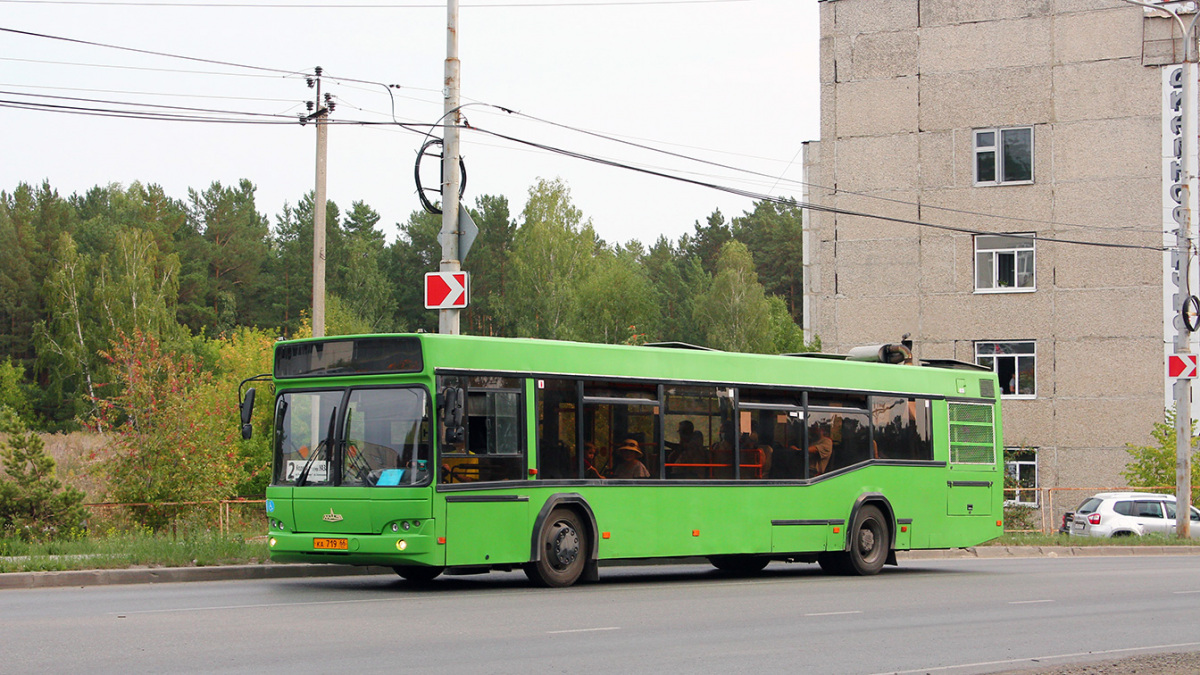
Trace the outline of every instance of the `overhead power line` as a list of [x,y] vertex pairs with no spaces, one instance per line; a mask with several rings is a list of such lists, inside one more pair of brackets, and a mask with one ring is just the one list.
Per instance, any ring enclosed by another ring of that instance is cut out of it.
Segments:
[[235,96],[211,94],[193,94],[150,91],[142,91],[120,90],[42,85],[35,85],[16,83],[0,82],[0,87],[10,87],[22,89],[29,89],[117,94],[142,96],[212,99],[293,103],[295,99],[257,97]]
[[162,121],[178,121],[235,124],[292,125],[296,124],[296,120],[243,119],[176,113],[85,107],[0,99],[0,107],[106,117]]
[[223,71],[207,71],[120,65],[112,64],[88,63],[18,58],[10,57],[0,57],[0,61],[4,61],[53,65],[60,65],[95,68],[104,68],[128,70],[188,74],[211,75],[248,78],[261,78],[278,79],[277,75],[266,75],[254,73],[238,73]]
[[[1108,227],[1100,225],[1088,225],[987,213],[908,201],[874,194],[851,191],[792,179],[700,158],[628,140],[608,134],[581,128],[541,118],[491,103],[479,102],[473,105],[488,106],[509,114],[563,129],[628,146],[676,158],[756,176],[774,181],[826,190],[844,195],[849,195],[920,208],[944,212],[1018,222],[1084,229],[1090,229],[1106,231],[1133,231],[1138,228],[1130,226],[1120,226]],[[789,165],[796,160],[794,156]]]
[[[918,220],[875,214],[808,202],[803,202],[675,175],[659,170],[649,169],[531,141],[489,130],[467,125],[471,130],[515,143],[537,148],[565,156],[600,164],[728,193],[759,201],[764,201],[785,205],[791,205],[816,211],[916,226],[973,235],[996,234],[991,232],[969,228],[944,225]],[[1050,237],[1035,235],[1007,235],[1048,243],[1121,249],[1144,250],[1160,253],[1167,249],[1161,246],[1109,243]]]
[[[0,101],[0,105],[35,110],[167,121],[246,123],[248,117],[286,118],[281,114],[246,113],[96,100],[65,97],[50,97],[66,100],[114,105],[147,106],[167,110],[182,110],[189,114],[176,114],[45,104],[22,101]],[[466,127],[501,139],[558,154],[710,188],[759,200],[790,203],[777,197],[668,173],[665,169],[652,169],[567,150],[475,127]],[[664,155],[773,180],[777,183],[786,180],[781,177],[695,157],[540,118],[490,103],[475,102],[460,107],[483,106],[552,126]],[[292,71],[141,49],[0,27],[2,32],[138,53],[295,76],[305,71]],[[909,202],[877,195],[840,190],[841,193],[947,212],[980,217],[1087,229],[1106,230],[1131,229],[1081,225],[977,212]],[[988,234],[980,230],[929,223],[924,221],[885,216],[809,203],[804,208],[973,234]],[[376,81],[330,76],[334,79],[382,87],[391,99],[391,123],[377,123],[343,121],[333,122],[365,125],[390,124],[426,135],[437,126],[400,122],[395,116],[394,90],[402,87]],[[1096,242],[1031,235],[1023,235],[1032,240],[1079,245],[1162,251],[1162,247]],[[241,115],[243,119],[205,117],[191,113],[207,113],[219,115]],[[833,188],[787,179],[786,182],[840,192]],[[292,119],[280,119],[273,124],[292,124]],[[14,92],[4,92],[11,95],[36,96]],[[52,0],[64,3],[84,0]],[[689,0],[674,0],[681,4]],[[415,127],[427,129],[421,133]]]
[[262,117],[286,119],[290,122],[296,122],[296,118],[280,114],[222,110],[136,102],[115,101],[111,100],[41,94],[37,94],[0,90],[0,95],[17,96],[32,98],[46,99],[125,106],[137,108],[149,108],[173,111],[197,112],[218,114],[239,115],[249,117]]
[[169,58],[261,71],[278,73],[284,76],[293,76],[304,75],[306,71],[293,71],[197,57],[169,53],[110,44],[46,34],[4,27],[0,27],[0,32],[78,44]]

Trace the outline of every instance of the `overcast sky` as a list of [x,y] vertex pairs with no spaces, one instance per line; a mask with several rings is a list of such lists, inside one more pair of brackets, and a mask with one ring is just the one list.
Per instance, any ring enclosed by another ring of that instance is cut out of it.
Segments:
[[[479,106],[464,109],[471,125],[538,143],[761,193],[800,196],[800,144],[819,138],[817,0],[462,0],[460,27],[463,102],[490,103],[540,118],[779,178],[766,178],[655,154]],[[260,0],[81,2],[53,0],[0,0],[0,27],[282,71],[233,67],[0,32],[0,101],[128,110],[112,101],[294,116],[313,95],[303,75],[321,65],[327,74],[322,87],[339,101],[333,117],[340,121],[392,121],[419,123],[435,123],[442,114],[441,90],[446,49],[446,8],[433,0],[354,0],[353,6],[296,7],[325,0],[290,0],[292,7],[262,7]],[[101,184],[157,183],[178,199],[189,189],[248,178],[257,186],[257,208],[271,217],[314,187],[315,127],[131,120],[0,107],[3,134],[0,191],[47,180],[65,196]],[[468,175],[466,203],[482,194],[505,195],[517,217],[530,187],[540,177],[565,179],[577,205],[607,241],[674,239],[719,207],[728,218],[751,208],[749,199],[549,153],[468,131],[462,140]],[[389,237],[418,205],[412,167],[423,136],[395,126],[338,126],[329,131],[328,195],[344,209],[358,199],[378,210]],[[383,87],[350,80],[401,85],[390,98]],[[45,95],[104,101],[68,101]]]

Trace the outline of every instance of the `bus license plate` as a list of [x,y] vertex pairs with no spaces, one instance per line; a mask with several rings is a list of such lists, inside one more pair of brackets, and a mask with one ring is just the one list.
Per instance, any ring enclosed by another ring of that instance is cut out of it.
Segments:
[[348,550],[348,540],[345,538],[314,538],[313,543],[314,549],[321,550]]

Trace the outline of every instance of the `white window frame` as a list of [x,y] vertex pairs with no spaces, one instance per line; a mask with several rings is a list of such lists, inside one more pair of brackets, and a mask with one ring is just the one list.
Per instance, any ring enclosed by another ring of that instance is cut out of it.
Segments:
[[[1028,185],[1034,183],[1035,175],[1034,159],[1035,155],[1034,126],[1001,127],[974,129],[972,136],[973,150],[972,154],[973,162],[972,169],[975,186]],[[1005,146],[1003,142],[1003,136],[1022,131],[1029,131],[1029,178],[1009,179],[1005,174],[1004,168]],[[980,180],[979,169],[982,153],[992,153],[993,180]],[[992,135],[990,145],[984,137],[987,133]]]
[[[1005,457],[1005,475],[1016,475],[1018,484],[1013,498],[1009,498],[1007,490],[1005,494],[1005,505],[1012,505],[1027,506],[1035,508],[1040,507],[1040,480],[1038,471],[1037,448],[1015,447],[1005,447],[1004,451]],[[1021,468],[1031,469],[1033,474],[1033,487],[1020,487]],[[1025,453],[1032,453],[1032,459],[1009,459],[1010,454],[1018,452]],[[1032,501],[1022,500],[1027,495],[1032,495]]]
[[[1036,291],[1036,247],[1033,233],[974,235],[974,288],[976,293],[1024,293]],[[1003,285],[1000,277],[1000,259],[1005,256],[1012,256],[1013,285]],[[1029,268],[1025,275],[1028,279],[1028,285],[1021,285],[1022,273],[1022,263],[1027,259]],[[981,285],[981,274],[984,270],[983,262],[986,258],[989,271],[986,285]],[[1019,241],[1020,237],[1027,237],[1026,242]]]
[[[1020,390],[1019,374],[1022,361],[1027,359],[1033,374],[1032,391],[1027,393],[1004,393],[1008,387],[1004,381],[999,382],[1002,399],[1035,399],[1037,395],[1037,374],[1036,341],[1032,340],[983,340],[975,342],[975,363],[991,368],[1003,381],[1003,375],[999,366],[999,359],[1013,359],[1013,364],[1011,369],[1013,381],[1008,384],[1016,385],[1011,388],[1016,392]],[[986,345],[1032,345],[1032,350],[1024,352],[997,353],[993,350],[981,352],[981,346]],[[982,362],[983,359],[991,359],[990,366]]]

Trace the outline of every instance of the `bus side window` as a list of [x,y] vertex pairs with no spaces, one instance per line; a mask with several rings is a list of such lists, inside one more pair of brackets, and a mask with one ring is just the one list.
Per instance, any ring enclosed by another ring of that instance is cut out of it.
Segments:
[[445,420],[442,421],[441,468],[442,481],[450,483],[507,480],[518,480],[525,477],[525,458],[523,446],[523,395],[520,381],[514,378],[474,376],[470,378],[454,377],[439,377],[439,389],[466,384],[466,401],[462,439],[445,435]]
[[535,402],[537,413],[538,478],[545,480],[579,478],[578,457],[575,452],[576,438],[576,412],[578,401],[577,381],[566,379],[540,379],[535,382]]
[[928,460],[932,458],[929,422],[929,401],[925,399],[874,396],[871,400],[873,444],[873,457],[879,459]]
[[[594,448],[594,464],[602,478],[628,480],[659,479],[662,474],[662,455],[660,451],[659,424],[660,409],[657,386],[641,383],[619,382],[585,382],[582,415],[584,442]],[[600,463],[610,463],[601,474]]]

